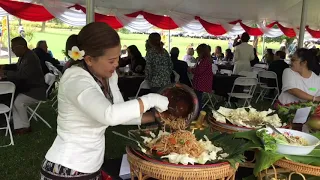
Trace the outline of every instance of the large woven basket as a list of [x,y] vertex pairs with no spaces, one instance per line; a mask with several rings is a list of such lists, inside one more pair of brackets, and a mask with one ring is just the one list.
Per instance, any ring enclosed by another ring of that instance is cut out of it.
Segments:
[[164,180],[213,180],[217,179],[224,180],[234,180],[235,178],[236,169],[232,168],[229,163],[224,163],[218,166],[211,166],[213,167],[207,166],[201,167],[197,166],[194,168],[185,168],[182,166],[169,166],[165,164],[160,164],[147,161],[137,156],[128,148],[125,150],[127,151],[128,159],[130,165],[131,173],[131,178],[134,179],[134,176],[138,176],[138,180],[143,180],[149,178],[154,178]]
[[303,174],[311,175],[316,176],[320,176],[320,167],[318,166],[307,165],[305,164],[299,163],[284,159],[282,159],[278,161],[273,164],[279,167],[284,168],[291,171],[296,172]]

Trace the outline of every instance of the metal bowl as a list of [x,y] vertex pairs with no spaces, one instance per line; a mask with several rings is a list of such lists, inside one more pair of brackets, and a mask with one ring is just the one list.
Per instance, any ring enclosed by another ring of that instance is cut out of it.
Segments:
[[160,116],[166,118],[170,116],[172,117],[181,118],[185,118],[186,120],[186,124],[188,125],[194,120],[197,118],[199,108],[198,99],[194,91],[189,87],[183,84],[177,83],[173,84],[171,84],[166,86],[159,91],[159,94],[163,95],[167,97],[169,101],[168,110],[164,112],[160,113],[156,111],[155,115],[156,119],[159,123],[162,123]]

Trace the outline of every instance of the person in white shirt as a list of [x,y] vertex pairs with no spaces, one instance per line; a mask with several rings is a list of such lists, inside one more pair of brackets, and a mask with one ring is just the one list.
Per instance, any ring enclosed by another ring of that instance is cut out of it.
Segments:
[[284,105],[287,104],[297,102],[304,102],[309,101],[320,102],[320,77],[315,74],[311,70],[315,61],[312,52],[307,49],[301,48],[296,51],[292,57],[291,62],[291,68],[285,69],[283,73],[282,80],[283,84],[282,91],[278,99],[280,103]]
[[187,62],[188,66],[194,66],[196,62],[196,59],[194,57],[194,49],[192,48],[188,48],[187,51],[187,55],[185,55],[183,60],[186,62]]
[[252,45],[248,44],[248,42],[250,38],[249,34],[245,32],[245,33],[242,34],[241,39],[241,44],[236,46],[234,52],[234,67],[233,74],[237,74],[242,71],[251,71],[251,66],[250,61],[254,59],[255,58],[254,54],[254,50]]
[[110,148],[115,145],[109,145],[105,146],[105,131],[109,126],[124,125],[137,125],[154,121],[154,117],[152,113],[144,113],[154,107],[160,112],[166,111],[168,107],[168,99],[162,95],[156,94],[148,94],[137,99],[124,102],[118,86],[118,77],[115,71],[118,65],[121,47],[119,36],[116,31],[104,23],[95,22],[87,25],[81,30],[77,36],[77,41],[75,46],[68,50],[68,55],[75,61],[71,67],[65,71],[59,83],[58,100],[57,136],[53,144],[47,153],[42,164],[41,173],[41,180],[73,179],[96,180],[101,180],[101,174],[100,169],[103,163],[105,147]]

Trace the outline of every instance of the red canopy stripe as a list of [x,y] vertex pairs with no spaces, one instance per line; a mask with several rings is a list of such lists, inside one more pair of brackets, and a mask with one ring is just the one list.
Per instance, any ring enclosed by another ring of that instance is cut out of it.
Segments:
[[198,20],[201,24],[206,30],[209,34],[215,35],[217,36],[222,35],[226,33],[227,33],[227,32],[223,26],[219,24],[216,24],[208,22],[197,16],[196,15],[195,19]]
[[289,28],[285,27],[278,22],[276,21],[272,23],[266,26],[266,27],[271,28],[275,25],[277,25],[279,28],[284,34],[285,35],[288,37],[293,38],[291,37],[296,37],[296,34],[293,28]]
[[[120,23],[122,22],[119,22],[115,16],[110,16],[97,13],[95,13],[95,21],[98,22],[103,22],[107,24],[113,28],[116,29],[122,28],[124,26]],[[75,4],[75,5],[68,8],[74,7],[75,9],[83,11],[85,14],[86,12],[86,8],[78,4]]]
[[311,27],[307,26],[306,27],[307,32],[309,32],[313,38],[320,38],[320,31],[318,31],[310,29],[310,28]]
[[175,29],[179,27],[172,19],[171,17],[167,16],[158,15],[149,13],[144,11],[139,11],[134,13],[128,14],[125,16],[132,17],[137,17],[139,15],[143,15],[146,20],[151,24],[157,27],[162,29],[169,30]]
[[49,13],[43,6],[30,3],[20,2],[9,0],[3,1],[5,0],[1,0],[0,3],[0,7],[10,14],[22,19],[32,21],[46,21],[50,20],[54,18],[54,16]]

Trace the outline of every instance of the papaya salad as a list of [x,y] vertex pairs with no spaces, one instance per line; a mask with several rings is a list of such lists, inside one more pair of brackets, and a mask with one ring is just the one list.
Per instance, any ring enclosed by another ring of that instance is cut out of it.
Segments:
[[179,130],[172,133],[165,132],[160,130],[157,136],[154,133],[150,132],[151,137],[147,137],[141,136],[144,140],[144,144],[150,149],[149,152],[145,149],[141,148],[142,151],[146,153],[151,153],[154,151],[163,159],[167,159],[171,163],[178,164],[180,163],[184,165],[190,164],[194,165],[195,163],[200,164],[206,164],[206,162],[211,161],[223,159],[229,156],[227,153],[223,153],[223,148],[214,146],[210,140],[204,135],[203,139],[197,140],[193,132],[188,131],[184,130]]

